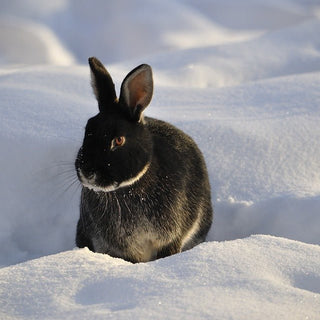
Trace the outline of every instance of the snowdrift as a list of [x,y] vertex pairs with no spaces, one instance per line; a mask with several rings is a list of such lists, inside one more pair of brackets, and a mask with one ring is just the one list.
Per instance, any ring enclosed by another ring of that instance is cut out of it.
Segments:
[[[118,1],[115,5],[96,0],[94,8],[85,1],[74,2],[63,0],[48,5],[36,0],[12,1],[2,5],[0,20],[0,130],[1,204],[0,244],[0,319],[18,319],[100,318],[213,319],[318,318],[320,313],[320,99],[320,40],[318,33],[320,22],[320,5],[311,1],[245,1],[241,5],[236,1],[199,1],[196,6],[192,1]],[[87,119],[97,113],[97,106],[90,87],[90,74],[85,60],[94,54],[106,64],[116,83],[117,91],[127,72],[140,63],[150,63],[154,70],[155,90],[153,100],[145,114],[171,122],[191,135],[204,153],[209,172],[215,209],[214,222],[206,242],[187,252],[149,263],[133,265],[118,259],[74,248],[75,229],[78,216],[80,187],[75,175],[73,162],[81,141]]]
[[319,296],[320,292],[319,262],[320,247],[285,239],[268,236],[253,236],[247,239],[224,242],[213,242],[202,244],[190,251],[174,256],[149,263],[133,264],[101,254],[95,254],[86,249],[68,251],[10,267],[0,269],[1,284],[0,291],[0,301],[6,301],[5,309],[2,305],[0,315],[2,319],[33,318],[52,319],[78,318],[85,319],[106,319],[110,318],[123,319],[240,319],[267,319],[317,319],[320,312]]

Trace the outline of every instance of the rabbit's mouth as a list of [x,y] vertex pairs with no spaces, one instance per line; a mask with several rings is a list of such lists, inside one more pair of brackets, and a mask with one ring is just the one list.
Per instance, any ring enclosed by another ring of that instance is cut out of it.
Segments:
[[87,177],[82,173],[81,168],[78,172],[79,179],[83,186],[87,188],[96,192],[106,192],[115,191],[118,187],[119,184],[116,182],[108,186],[102,186],[97,183],[96,174],[92,174],[91,176]]
[[137,175],[130,178],[121,182],[116,182],[116,181],[111,184],[107,186],[103,186],[98,184],[97,181],[97,177],[95,173],[90,176],[91,177],[86,177],[79,168],[78,173],[79,179],[83,186],[87,188],[96,192],[109,192],[114,191],[121,188],[131,186],[142,178],[148,170],[150,166],[150,162],[148,162],[144,167]]

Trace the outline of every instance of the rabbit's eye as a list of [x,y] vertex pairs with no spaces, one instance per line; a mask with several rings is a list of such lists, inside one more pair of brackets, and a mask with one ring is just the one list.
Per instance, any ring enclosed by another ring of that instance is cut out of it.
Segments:
[[114,149],[114,148],[123,146],[125,142],[125,138],[124,136],[121,136],[117,137],[113,139],[111,148]]
[[121,146],[123,145],[125,141],[125,137],[124,136],[120,136],[120,137],[115,138],[115,142],[116,146]]

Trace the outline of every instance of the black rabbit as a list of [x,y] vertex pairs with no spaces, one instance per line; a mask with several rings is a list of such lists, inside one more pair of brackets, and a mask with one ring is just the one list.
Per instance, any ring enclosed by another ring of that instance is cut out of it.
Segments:
[[87,247],[93,251],[107,254],[133,262],[142,262],[168,256],[191,248],[204,241],[212,223],[213,212],[211,202],[210,188],[207,171],[202,154],[193,140],[180,130],[165,122],[143,116],[143,111],[151,101],[153,90],[152,68],[145,64],[138,66],[127,75],[122,84],[119,101],[117,98],[113,82],[109,74],[100,61],[92,56],[89,60],[92,79],[92,86],[99,105],[99,113],[87,122],[84,140],[76,159],[75,164],[78,177],[83,186],[81,195],[80,216],[77,227],[76,242],[78,247]]

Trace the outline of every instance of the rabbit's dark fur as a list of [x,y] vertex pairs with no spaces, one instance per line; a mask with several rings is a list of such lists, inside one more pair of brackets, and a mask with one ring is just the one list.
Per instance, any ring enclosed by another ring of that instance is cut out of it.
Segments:
[[89,63],[91,68],[92,84],[99,106],[100,113],[88,121],[83,144],[79,151],[75,164],[78,176],[83,185],[81,197],[80,216],[77,227],[76,242],[78,247],[87,247],[93,251],[107,254],[133,262],[147,261],[177,253],[190,248],[204,241],[211,225],[213,212],[211,202],[209,180],[203,156],[192,139],[180,130],[165,122],[150,118],[144,118],[142,113],[151,100],[153,88],[152,71],[148,65],[141,65],[130,72],[122,83],[120,97],[118,101],[111,77],[99,60],[91,57]]

